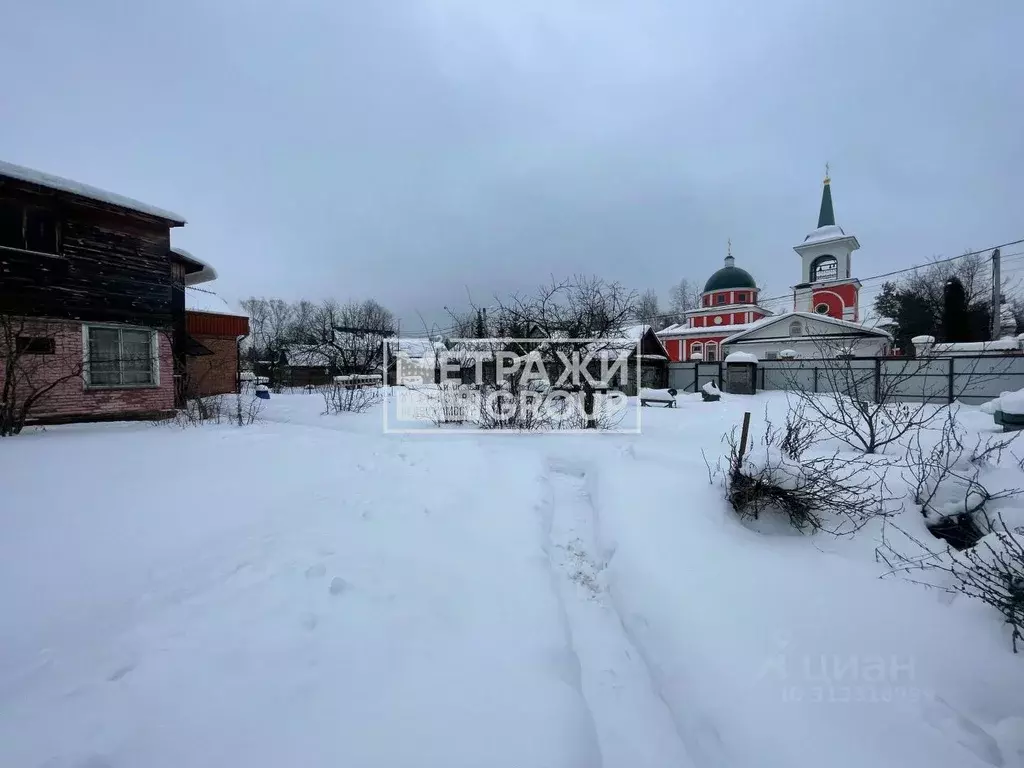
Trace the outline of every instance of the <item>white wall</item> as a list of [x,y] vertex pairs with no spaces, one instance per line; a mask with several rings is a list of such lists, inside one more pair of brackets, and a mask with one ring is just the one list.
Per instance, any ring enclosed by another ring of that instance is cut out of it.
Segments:
[[[778,353],[785,349],[795,350],[799,358],[811,359],[819,358],[821,354],[815,342],[809,339],[799,341],[795,339],[781,340],[764,340],[751,339],[743,342],[725,345],[726,354],[733,351],[740,351],[749,352],[756,355],[759,360],[766,360],[768,351]],[[853,340],[844,340],[837,337],[836,345],[853,345],[855,357],[873,357],[885,354],[889,342],[883,338],[874,339],[868,338]]]

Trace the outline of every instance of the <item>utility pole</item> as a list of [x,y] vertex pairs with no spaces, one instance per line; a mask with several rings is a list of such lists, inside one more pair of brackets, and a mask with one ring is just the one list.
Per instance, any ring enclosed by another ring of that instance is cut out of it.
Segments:
[[1001,322],[1001,287],[1000,264],[1000,248],[995,248],[991,257],[992,281],[991,333],[990,339],[995,340],[999,338]]

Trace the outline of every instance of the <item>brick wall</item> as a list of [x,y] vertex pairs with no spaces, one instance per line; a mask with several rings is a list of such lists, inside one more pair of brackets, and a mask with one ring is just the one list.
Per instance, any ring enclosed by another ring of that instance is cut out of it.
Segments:
[[191,357],[187,359],[188,392],[190,396],[207,396],[237,392],[238,351],[236,337],[224,337],[193,334],[193,338],[211,351],[212,355]]
[[[19,356],[19,391],[35,390],[59,380],[64,379],[40,400],[32,410],[30,418],[55,418],[87,421],[90,417],[107,418],[155,413],[174,409],[174,384],[171,346],[169,333],[157,330],[158,354],[158,384],[153,386],[106,389],[88,389],[81,373],[84,359],[82,324],[77,322],[42,320],[29,320],[18,331],[18,335],[53,339],[54,354]],[[4,355],[0,353],[0,383],[4,376]],[[26,384],[26,377],[32,381],[31,387]]]

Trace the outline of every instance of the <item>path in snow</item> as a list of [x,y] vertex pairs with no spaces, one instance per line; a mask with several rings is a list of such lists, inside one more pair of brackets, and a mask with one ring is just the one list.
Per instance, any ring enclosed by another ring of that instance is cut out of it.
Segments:
[[564,621],[570,682],[577,687],[590,713],[594,734],[594,765],[603,768],[625,768],[693,765],[669,711],[653,685],[649,669],[623,629],[622,621],[608,595],[603,572],[611,555],[600,551],[594,506],[586,487],[585,468],[559,460],[549,460],[543,478],[545,494],[541,507],[553,580]]

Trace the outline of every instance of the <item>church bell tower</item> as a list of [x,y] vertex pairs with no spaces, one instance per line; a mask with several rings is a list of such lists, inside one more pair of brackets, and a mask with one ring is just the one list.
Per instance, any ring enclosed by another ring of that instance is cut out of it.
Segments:
[[802,260],[802,281],[794,287],[794,311],[812,312],[854,322],[859,321],[859,297],[860,281],[852,277],[851,254],[860,247],[856,237],[845,233],[835,220],[828,168],[826,164],[826,174],[824,179],[817,228],[805,237],[802,243],[793,247]]

